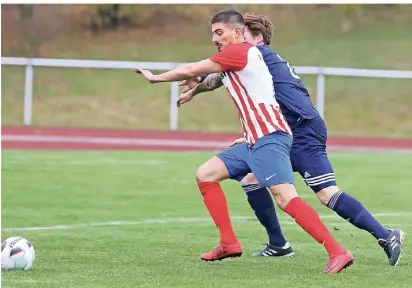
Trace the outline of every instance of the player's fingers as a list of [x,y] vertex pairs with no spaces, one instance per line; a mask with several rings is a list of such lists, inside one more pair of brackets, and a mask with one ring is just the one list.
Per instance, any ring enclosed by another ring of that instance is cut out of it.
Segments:
[[190,101],[191,99],[192,98],[188,96],[184,96],[184,98],[182,98],[181,103],[182,104],[184,104]]
[[180,107],[184,102],[184,96],[182,95],[180,95],[177,100],[177,107]]
[[187,83],[187,80],[182,80],[184,81],[179,82],[178,86],[182,86],[187,85],[188,81]]
[[185,93],[189,91],[190,90],[192,89],[188,86],[186,86],[182,91],[182,93]]
[[142,69],[136,68],[134,70],[136,73],[141,74],[142,73],[141,70]]
[[183,99],[178,102],[178,107],[179,107],[186,103],[187,102],[189,102],[185,99]]
[[182,103],[182,99],[180,96],[177,101],[177,107],[180,107]]

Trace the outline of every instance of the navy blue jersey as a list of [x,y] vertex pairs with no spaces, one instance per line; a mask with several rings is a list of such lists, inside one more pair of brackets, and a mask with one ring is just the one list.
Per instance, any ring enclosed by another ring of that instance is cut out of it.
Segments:
[[288,62],[283,59],[280,55],[275,52],[267,45],[256,46],[262,54],[265,62],[268,67],[273,79],[275,93],[275,97],[281,108],[282,112],[291,128],[292,130],[302,119],[312,119],[320,115],[312,103],[308,92],[299,77],[290,66]]

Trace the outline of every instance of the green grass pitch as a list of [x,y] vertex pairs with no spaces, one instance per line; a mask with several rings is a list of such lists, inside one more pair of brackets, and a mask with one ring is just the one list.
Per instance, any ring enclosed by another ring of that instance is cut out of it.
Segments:
[[[310,189],[296,176],[299,194],[320,212],[335,237],[355,255],[355,263],[351,268],[338,275],[318,275],[327,263],[327,256],[322,247],[309,237],[283,212],[278,210],[284,233],[295,249],[295,256],[289,259],[255,258],[249,255],[262,248],[267,239],[263,228],[256,220],[239,185],[233,181],[226,181],[222,185],[226,193],[235,229],[245,248],[242,258],[212,263],[200,262],[199,255],[217,245],[218,233],[210,219],[194,180],[194,174],[197,167],[214,153],[121,152],[91,151],[76,152],[70,151],[2,151],[2,239],[19,234],[32,242],[36,251],[36,260],[32,269],[26,272],[2,271],[2,287],[206,287],[348,287],[374,287],[384,285],[412,287],[412,245],[409,239],[412,229],[412,205],[411,196],[412,154],[356,153],[330,153],[340,187],[357,198],[373,213],[380,213],[378,219],[389,227],[398,227],[406,233],[403,256],[398,267],[389,267],[385,253],[368,233],[355,228],[319,204]],[[48,229],[22,230],[14,228],[45,227]]]

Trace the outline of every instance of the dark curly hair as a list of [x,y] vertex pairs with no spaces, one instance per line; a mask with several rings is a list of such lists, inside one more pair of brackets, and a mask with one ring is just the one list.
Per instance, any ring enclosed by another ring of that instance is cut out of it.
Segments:
[[262,35],[264,43],[268,45],[270,44],[272,35],[273,28],[273,24],[272,23],[268,17],[263,15],[255,15],[252,13],[246,13],[245,15],[244,13],[245,26],[250,30],[252,35],[256,37],[260,34]]

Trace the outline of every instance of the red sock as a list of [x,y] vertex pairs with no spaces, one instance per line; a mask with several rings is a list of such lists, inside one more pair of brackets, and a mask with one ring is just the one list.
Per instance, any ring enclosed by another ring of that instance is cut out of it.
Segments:
[[215,224],[218,228],[220,233],[220,242],[228,245],[236,243],[238,241],[231,223],[231,221],[225,196],[223,191],[221,188],[219,183],[211,182],[202,182],[198,184],[200,191],[204,198],[204,202]]
[[345,249],[335,240],[321,220],[319,216],[314,209],[299,197],[295,197],[286,206],[284,210],[288,214],[295,219],[296,223],[300,226],[318,242],[323,244],[327,252],[331,258],[335,256],[340,255],[345,253]]

